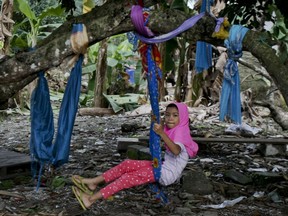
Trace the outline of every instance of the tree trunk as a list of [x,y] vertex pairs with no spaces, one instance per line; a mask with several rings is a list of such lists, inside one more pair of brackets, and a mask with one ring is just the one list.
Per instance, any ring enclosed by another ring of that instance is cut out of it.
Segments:
[[[162,73],[162,77],[161,82],[158,82],[159,98],[160,101],[164,101],[164,98],[166,94],[165,90],[166,80],[167,70],[166,72],[163,66]],[[166,59],[162,57],[165,55],[166,49],[166,43],[164,43],[159,45],[159,49],[161,56],[162,62],[162,66],[165,65],[164,59]]]
[[98,58],[97,59],[96,74],[94,92],[94,107],[103,107],[104,103],[104,99],[103,92],[105,84],[106,73],[107,67],[107,49],[108,45],[107,43],[107,39],[103,39],[105,40],[101,41],[99,48]]
[[[182,99],[183,82],[182,84],[184,73],[186,72],[185,69],[185,50],[186,40],[183,38],[179,40],[180,48],[180,58],[177,72],[178,72],[176,84],[174,96],[176,101],[183,101]],[[186,88],[186,83],[185,86]]]
[[[130,18],[131,6],[130,1],[108,0],[105,4],[99,7],[95,7],[91,12],[84,14],[67,21],[44,40],[37,45],[37,49],[32,52],[22,52],[10,57],[1,60],[0,65],[0,106],[4,104],[18,91],[35,79],[40,71],[45,71],[50,68],[59,66],[65,58],[73,55],[70,41],[71,27],[73,23],[82,23],[86,25],[90,45],[94,44],[108,37],[122,33],[133,31],[134,27]],[[243,40],[243,49],[251,52],[263,65],[272,78],[282,94],[285,100],[288,105],[288,67],[280,59],[272,48],[267,43],[263,42],[263,37],[261,37],[261,33],[250,30],[246,34]],[[188,17],[178,10],[168,10],[162,11],[154,10],[150,12],[149,22],[149,26],[152,31],[161,34],[167,33],[176,28],[185,21]],[[223,46],[223,40],[216,39],[211,36],[215,28],[216,22],[214,18],[207,15],[200,20],[191,28],[186,32],[181,35],[187,39],[190,43],[196,43],[197,40],[205,41],[216,46],[220,45]],[[145,1],[145,7],[157,4],[158,0]]]
[[2,2],[0,14],[1,14],[0,27],[0,42],[4,43],[3,44],[3,46],[0,50],[0,57],[7,55],[9,52],[10,42],[11,36],[12,38],[13,23],[11,22],[5,22],[4,23],[5,19],[10,20],[12,20],[13,12],[13,0],[3,0]]
[[187,105],[192,107],[193,106],[193,102],[192,97],[193,99],[194,88],[193,81],[195,76],[195,72],[194,69],[196,56],[195,53],[195,46],[191,46],[188,48],[187,55],[187,67],[188,65],[187,74],[187,86],[186,90],[185,101]]
[[112,110],[114,109],[106,108],[92,107],[94,108],[83,108],[79,109],[79,111],[78,112],[80,116],[86,116],[84,115],[93,116],[100,116],[109,115],[113,115],[116,113]]

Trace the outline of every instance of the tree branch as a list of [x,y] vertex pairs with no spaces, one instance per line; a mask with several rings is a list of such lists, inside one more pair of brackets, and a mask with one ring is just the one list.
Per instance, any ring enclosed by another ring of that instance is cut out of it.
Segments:
[[[96,7],[90,12],[67,21],[56,30],[48,37],[40,43],[36,50],[29,52],[22,52],[0,63],[0,104],[4,103],[16,92],[20,90],[36,78],[38,73],[47,69],[59,66],[66,58],[74,55],[71,48],[70,37],[73,23],[82,23],[86,25],[90,45],[94,44],[108,37],[135,30],[130,18],[131,6],[131,1],[111,0],[99,7]],[[262,41],[260,32],[248,31],[245,36],[243,42],[243,49],[249,51],[261,62],[268,72],[281,92],[288,105],[288,67],[284,65],[276,55],[273,49]],[[176,28],[185,21],[188,17],[178,11],[169,10],[165,11],[153,10],[150,13],[149,26],[152,31],[158,34],[164,34]],[[215,19],[210,16],[205,16],[190,29],[178,36],[186,37],[190,41],[194,43],[199,40],[208,42],[216,46],[223,45],[225,41],[216,39],[211,37],[216,24]],[[144,1],[146,6],[156,5],[161,0],[155,1]]]

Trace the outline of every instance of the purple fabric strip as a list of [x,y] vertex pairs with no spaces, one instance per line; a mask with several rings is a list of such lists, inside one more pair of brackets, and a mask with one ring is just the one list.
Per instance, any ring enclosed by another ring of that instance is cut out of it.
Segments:
[[132,7],[130,16],[133,24],[139,34],[149,37],[154,36],[154,35],[144,24],[144,19],[142,11],[142,7],[138,5],[133,5]]
[[[142,32],[138,31],[137,27],[135,26],[138,32],[139,33],[135,33],[136,35],[141,41],[149,44],[158,43],[164,42],[169,40],[173,38],[179,34],[187,30],[195,25],[205,14],[205,12],[203,12],[188,19],[179,26],[179,27],[172,31],[166,34],[161,35],[156,37],[151,38],[147,38],[143,36]],[[135,25],[132,17],[131,17],[132,19],[133,24]],[[143,20],[143,15],[142,18]],[[130,15],[132,16],[132,14]]]
[[219,32],[221,24],[224,22],[224,18],[222,16],[221,18],[217,18],[216,21],[216,23],[215,32]]

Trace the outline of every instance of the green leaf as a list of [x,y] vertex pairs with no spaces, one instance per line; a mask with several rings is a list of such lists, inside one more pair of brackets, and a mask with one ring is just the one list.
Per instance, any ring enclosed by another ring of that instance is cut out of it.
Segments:
[[0,41],[0,48],[1,50],[4,46],[4,42],[2,41]]
[[31,20],[37,20],[37,19],[35,15],[30,6],[26,0],[17,0],[17,1],[19,5],[19,9],[25,16]]
[[50,7],[48,8],[39,15],[38,19],[41,20],[47,17],[52,16],[60,17],[65,15],[64,11],[65,11],[63,7],[62,9],[60,5],[57,7]]
[[107,52],[108,50],[108,56],[112,56],[115,55],[117,48],[117,46],[113,44],[110,44],[109,42],[108,48]]
[[112,107],[113,111],[116,113],[122,110],[123,108],[119,106],[118,105],[114,100],[112,96],[110,95],[103,94],[103,95],[109,102]]
[[111,67],[115,67],[118,63],[119,61],[113,58],[109,57],[107,59],[107,65]]
[[90,90],[93,94],[94,97],[95,80],[96,78],[96,71],[94,71],[93,70],[92,75],[88,82],[88,94]]
[[52,181],[51,185],[52,189],[54,189],[61,188],[65,186],[66,182],[65,178],[58,176],[56,176]]
[[130,57],[135,55],[134,52],[130,51],[120,51],[122,52],[118,52],[124,57]]
[[80,105],[82,106],[86,106],[88,100],[88,96],[86,95],[82,100],[80,96]]
[[96,65],[97,64],[93,63],[87,66],[83,67],[82,72],[83,75],[88,74],[92,74],[94,70],[95,72],[96,68]]
[[61,101],[63,97],[64,94],[60,92],[50,91],[50,100],[53,101]]
[[134,78],[135,82],[136,85],[140,85],[141,80],[142,68],[142,62],[140,61],[138,61],[136,67],[134,74]]
[[93,63],[95,63],[96,57],[98,56],[99,44],[100,43],[97,43],[93,45],[88,48],[88,53],[89,61]]
[[15,44],[13,45],[21,49],[29,47],[28,46],[27,41],[22,39],[21,37],[17,37],[14,42],[13,44]]
[[128,51],[132,52],[133,46],[128,40],[129,39],[126,39],[120,43],[117,48],[118,51],[119,49],[119,52],[124,51]]
[[84,1],[84,6],[89,7],[87,8],[91,9],[95,7],[95,2],[92,0],[86,0],[88,1]]
[[165,43],[166,47],[165,53],[163,59],[163,71],[167,72],[173,70],[175,67],[174,59],[171,57],[174,55],[172,55],[176,48],[177,50],[178,46],[176,39],[171,39]]
[[53,29],[57,28],[61,26],[61,23],[52,23],[50,24],[42,25],[38,28],[40,29],[53,28]]
[[183,0],[174,0],[171,5],[171,9],[178,9],[184,11],[185,5]]

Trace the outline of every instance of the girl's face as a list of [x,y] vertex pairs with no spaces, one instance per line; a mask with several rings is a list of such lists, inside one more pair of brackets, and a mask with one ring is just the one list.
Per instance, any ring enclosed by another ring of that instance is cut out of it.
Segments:
[[166,126],[171,129],[172,128],[176,127],[179,123],[180,118],[179,117],[179,113],[177,108],[173,106],[174,107],[168,107],[165,112],[165,114],[164,121]]

